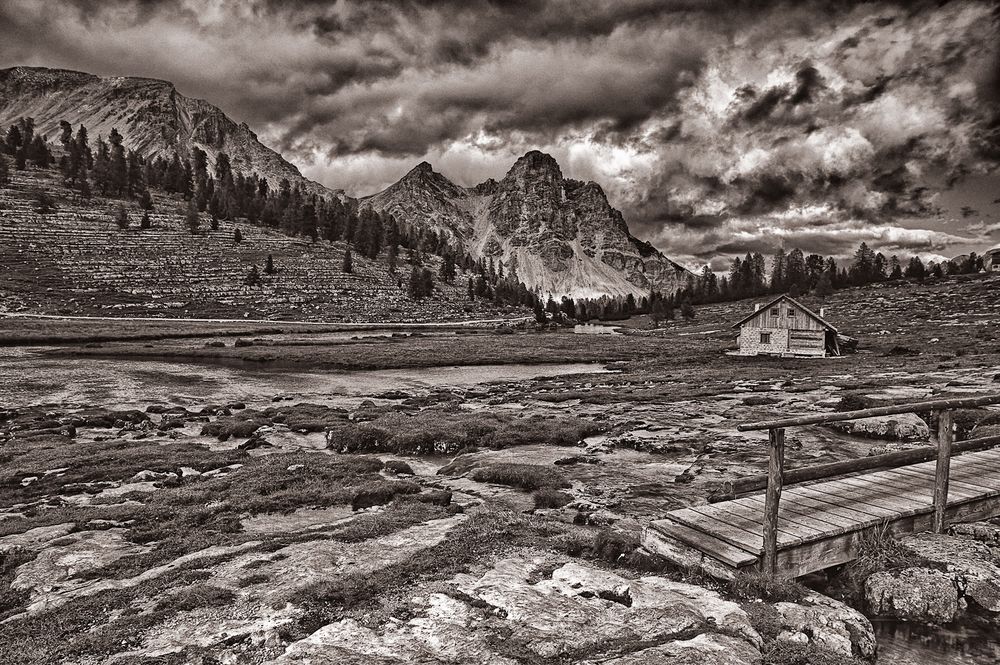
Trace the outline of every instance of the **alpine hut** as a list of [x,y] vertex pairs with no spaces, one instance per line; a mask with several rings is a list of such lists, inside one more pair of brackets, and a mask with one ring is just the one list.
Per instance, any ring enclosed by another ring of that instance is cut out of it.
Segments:
[[838,331],[823,318],[823,308],[818,315],[787,295],[782,295],[763,305],[756,305],[754,311],[735,324],[732,328],[739,329],[739,355],[753,356],[759,355],[820,357],[841,355],[838,339]]
[[984,255],[984,267],[987,272],[1000,272],[1000,247],[991,250]]

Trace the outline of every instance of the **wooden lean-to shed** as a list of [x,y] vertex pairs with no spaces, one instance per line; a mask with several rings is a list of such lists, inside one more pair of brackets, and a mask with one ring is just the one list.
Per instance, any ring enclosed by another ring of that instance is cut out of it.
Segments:
[[755,310],[732,327],[739,329],[739,355],[762,355],[820,357],[841,355],[838,340],[838,331],[823,318],[823,310],[816,314],[787,295],[782,295],[763,305],[756,305]]

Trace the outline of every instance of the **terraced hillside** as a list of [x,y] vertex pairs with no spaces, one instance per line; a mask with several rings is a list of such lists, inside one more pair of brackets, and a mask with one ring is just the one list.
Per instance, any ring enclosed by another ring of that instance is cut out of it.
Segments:
[[[114,220],[121,201],[96,198],[83,202],[61,184],[55,171],[14,172],[11,185],[0,189],[0,310],[83,315],[301,319],[332,321],[403,321],[488,318],[504,314],[490,304],[466,299],[467,276],[461,272],[451,285],[436,280],[434,295],[418,303],[406,293],[410,267],[401,257],[397,274],[390,273],[384,254],[374,261],[353,254],[353,273],[342,272],[346,243],[292,238],[265,228],[221,220],[218,231],[211,231],[208,218],[203,215],[199,234],[192,235],[185,224],[181,199],[155,195],[150,229],[139,229],[141,210],[126,202],[131,224],[122,231]],[[272,255],[277,274],[263,275],[260,287],[245,286],[245,279],[254,264],[263,272],[267,255]],[[40,189],[55,195],[57,209],[47,214],[38,213],[36,197]],[[428,267],[437,274],[439,257],[427,257]],[[244,237],[240,244],[233,242],[237,226]]]

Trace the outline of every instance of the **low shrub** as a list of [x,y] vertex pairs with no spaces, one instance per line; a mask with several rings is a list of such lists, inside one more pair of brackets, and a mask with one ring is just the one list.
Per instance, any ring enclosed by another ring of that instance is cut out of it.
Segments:
[[847,393],[842,396],[836,407],[837,411],[842,412],[866,409],[885,405],[884,401],[877,400],[860,393]]
[[774,640],[784,629],[784,620],[782,616],[772,604],[754,601],[746,603],[742,606],[748,617],[750,624],[761,636],[767,642]]
[[397,495],[408,494],[416,494],[420,492],[420,486],[415,483],[407,481],[378,480],[366,483],[356,488],[351,501],[352,509],[357,510],[390,503]]
[[214,421],[205,424],[201,430],[201,435],[217,437],[220,441],[225,441],[233,437],[242,438],[247,438],[263,426],[269,425],[270,421],[259,415],[248,418],[246,414],[236,417],[221,417]]
[[385,471],[398,475],[414,475],[413,470],[407,462],[399,460],[387,460],[384,464]]
[[552,488],[542,488],[533,492],[533,497],[535,508],[561,508],[569,503],[574,499],[571,495]]
[[484,413],[471,414],[452,407],[427,408],[413,415],[396,412],[380,414],[369,422],[359,423],[334,423],[327,431],[328,447],[341,452],[390,452],[400,454],[460,454],[474,450],[477,446],[495,449],[531,444],[574,445],[585,437],[603,430],[601,426],[589,420],[571,417],[554,418],[541,416],[518,418],[506,414]]
[[484,482],[505,485],[531,491],[543,488],[567,488],[571,485],[556,471],[548,467],[536,465],[513,463],[499,463],[476,469],[471,478],[477,482]]

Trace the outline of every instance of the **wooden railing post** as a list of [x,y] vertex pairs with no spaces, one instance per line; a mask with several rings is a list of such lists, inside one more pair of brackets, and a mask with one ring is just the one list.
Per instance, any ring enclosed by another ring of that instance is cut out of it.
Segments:
[[784,479],[784,454],[785,430],[781,428],[769,429],[769,450],[768,481],[765,500],[765,512],[763,526],[763,551],[762,572],[774,576],[777,571],[777,544],[779,503]]
[[947,508],[950,465],[953,437],[953,415],[951,410],[946,409],[937,412],[938,427],[937,436],[938,451],[933,499],[934,503],[933,532],[938,533],[943,533],[946,527],[945,514]]

